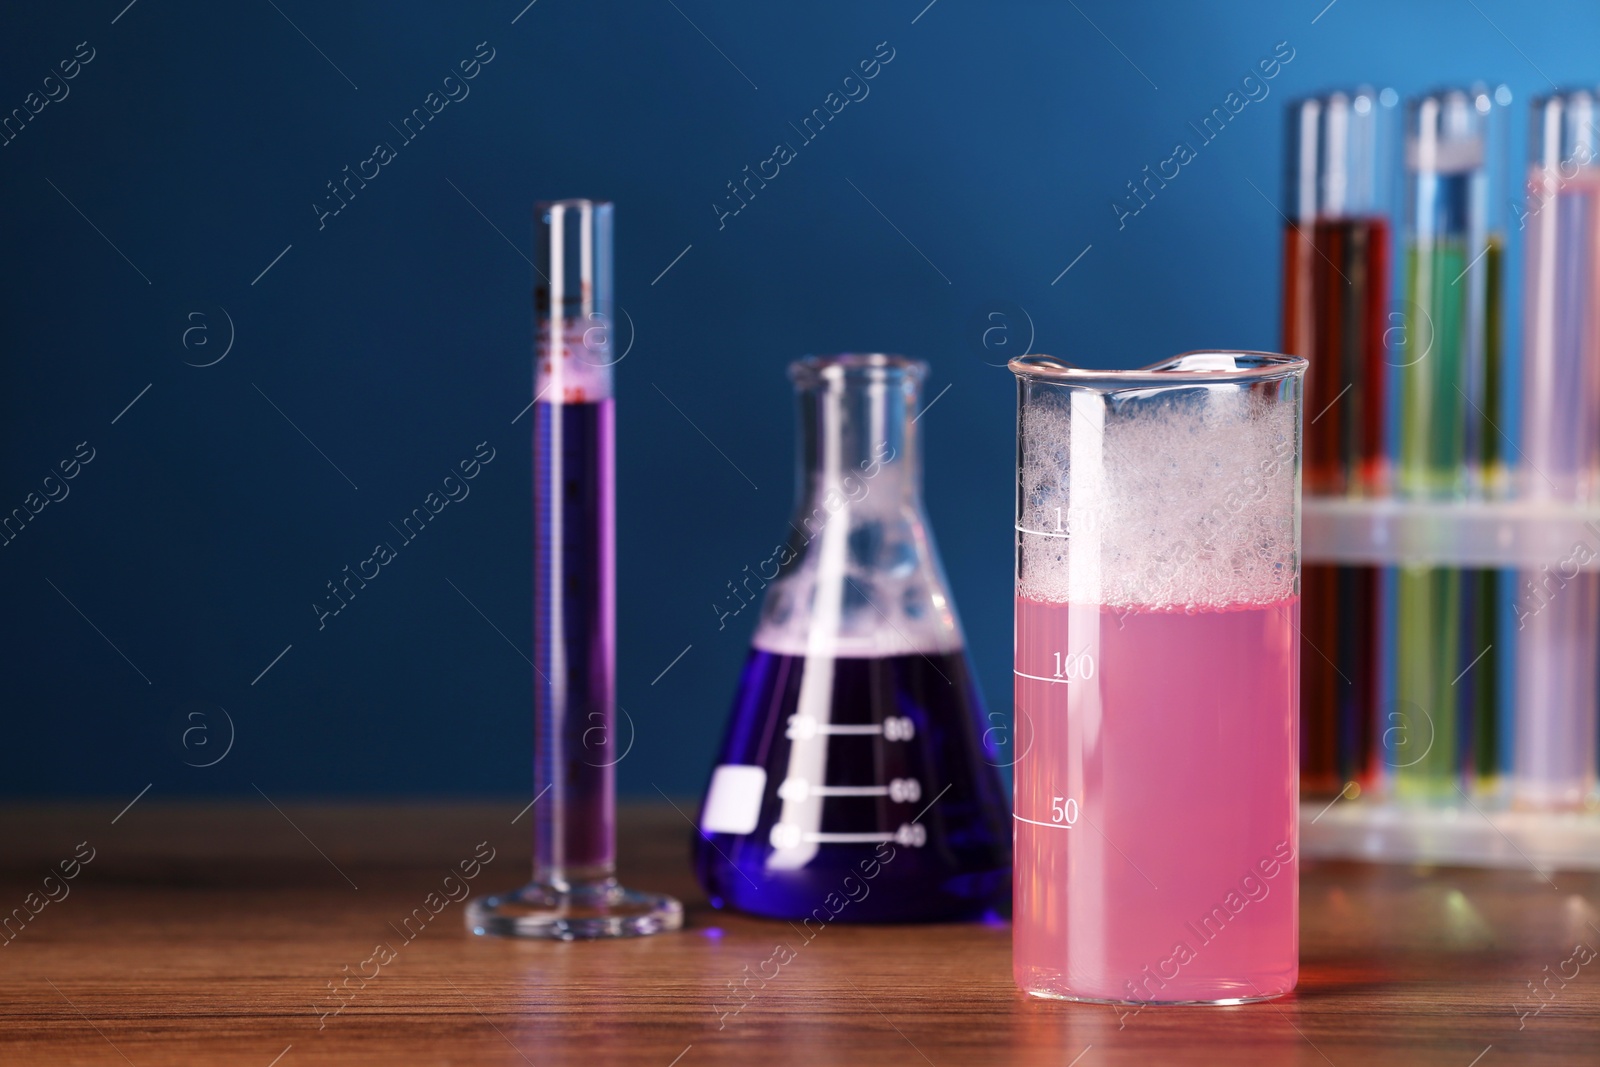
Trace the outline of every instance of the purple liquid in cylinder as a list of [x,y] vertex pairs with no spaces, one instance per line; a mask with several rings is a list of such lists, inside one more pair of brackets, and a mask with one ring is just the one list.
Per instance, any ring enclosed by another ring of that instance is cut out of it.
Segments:
[[614,666],[615,642],[614,491],[614,401],[534,404],[534,675],[536,722],[534,778],[535,870],[561,872],[572,878],[607,876],[614,861]]

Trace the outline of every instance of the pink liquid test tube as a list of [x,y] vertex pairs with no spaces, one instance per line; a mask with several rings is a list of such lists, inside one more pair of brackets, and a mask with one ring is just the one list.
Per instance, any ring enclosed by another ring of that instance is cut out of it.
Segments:
[[1298,977],[1299,464],[1303,359],[1257,353],[1199,352],[1134,371],[1088,371],[1043,355],[1011,361],[1019,385],[1015,649],[1015,730],[1027,747],[1014,768],[1014,975],[1019,988],[1038,997],[1128,1004],[1241,1003],[1289,993]]

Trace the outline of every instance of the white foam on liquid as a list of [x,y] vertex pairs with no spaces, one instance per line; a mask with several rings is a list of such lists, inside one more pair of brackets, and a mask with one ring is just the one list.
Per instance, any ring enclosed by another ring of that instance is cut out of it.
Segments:
[[1167,401],[1134,402],[1114,412],[1103,397],[1084,390],[1067,403],[1032,403],[1021,413],[1024,445],[1019,526],[1030,532],[1019,533],[1018,593],[1032,600],[1155,610],[1207,610],[1274,603],[1296,593],[1299,530],[1293,506],[1297,489],[1295,405],[1263,399],[1235,386],[1178,392]]

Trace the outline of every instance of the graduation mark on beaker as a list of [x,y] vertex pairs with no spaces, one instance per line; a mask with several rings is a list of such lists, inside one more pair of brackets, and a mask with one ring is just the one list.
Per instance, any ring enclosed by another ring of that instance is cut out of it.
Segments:
[[1019,532],[1042,537],[1068,539],[1075,533],[1082,535],[1098,533],[1100,528],[1100,512],[1094,508],[1057,506],[1045,510],[1044,517],[1046,529],[1033,529],[1018,523],[1014,524],[1014,529]]
[[1076,678],[1087,680],[1093,677],[1095,672],[1095,663],[1092,655],[1086,652],[1074,655],[1069,653],[1064,656],[1060,651],[1053,653],[1055,662],[1054,677],[1069,680]]
[[1069,533],[1065,531],[1034,530],[1017,524],[1013,527],[1017,532],[1043,537],[1059,538],[1066,539],[1070,537]]
[[1014,670],[1014,674],[1020,677],[1053,683],[1068,683],[1079,680],[1086,681],[1094,677],[1096,666],[1093,656],[1087,652],[1075,654],[1058,652],[1053,653],[1053,673],[1048,676],[1030,674],[1019,670]]
[[1076,800],[1072,798],[1055,797],[1052,801],[1053,817],[1051,822],[1045,822],[1028,818],[1013,813],[1014,820],[1046,828],[1071,830],[1074,826],[1078,815],[1078,806]]

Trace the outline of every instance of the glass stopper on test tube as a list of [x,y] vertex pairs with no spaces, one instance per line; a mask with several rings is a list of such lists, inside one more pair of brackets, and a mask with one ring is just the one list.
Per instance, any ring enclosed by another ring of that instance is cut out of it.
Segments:
[[533,415],[534,614],[534,881],[516,891],[473,901],[466,912],[469,929],[477,935],[574,940],[644,935],[682,927],[683,906],[671,897],[625,889],[615,878],[615,767],[626,751],[615,730],[615,411],[612,393],[612,204],[600,201],[562,200],[537,205],[539,262],[535,298],[536,338]]

